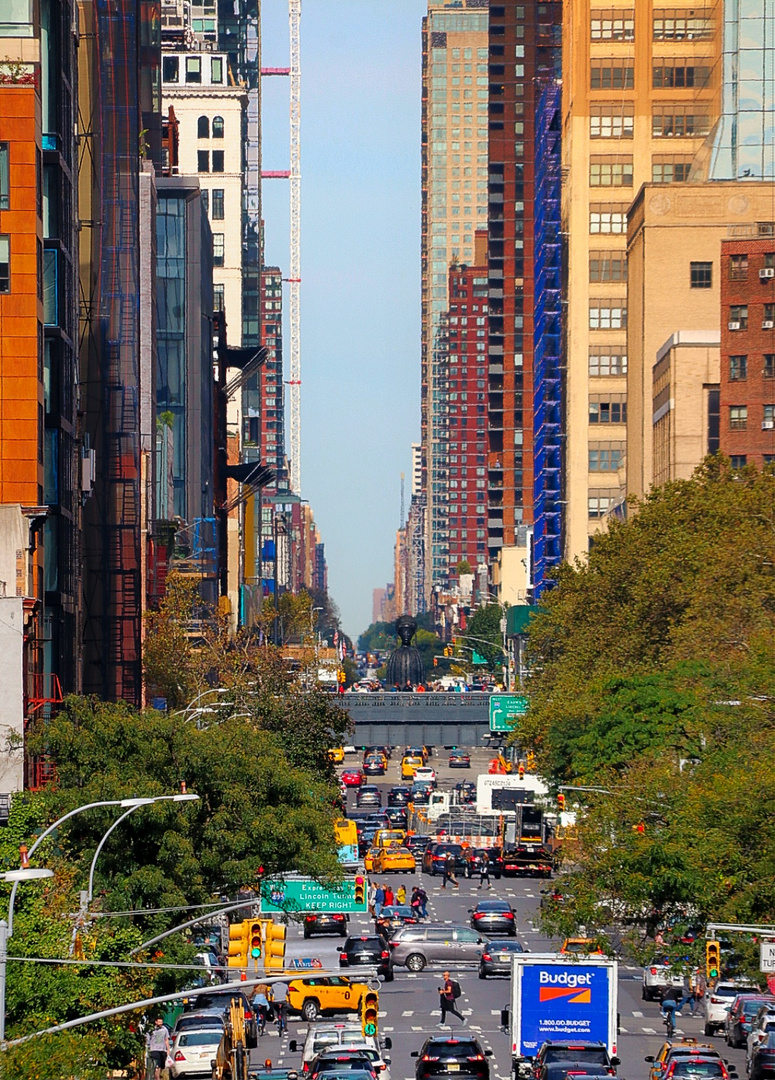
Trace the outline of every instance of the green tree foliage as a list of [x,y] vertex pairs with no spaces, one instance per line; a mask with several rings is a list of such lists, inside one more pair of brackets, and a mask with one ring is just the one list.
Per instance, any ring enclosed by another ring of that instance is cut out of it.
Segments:
[[503,639],[501,624],[503,610],[499,604],[482,604],[468,621],[467,628],[463,635],[466,662],[470,662],[474,651],[485,659],[489,671],[497,671],[504,664]]
[[473,573],[472,567],[467,559],[461,559],[456,567],[456,572],[458,576],[463,575],[469,575]]
[[397,640],[393,622],[377,622],[370,625],[358,638],[358,652],[372,652],[388,650],[395,648]]

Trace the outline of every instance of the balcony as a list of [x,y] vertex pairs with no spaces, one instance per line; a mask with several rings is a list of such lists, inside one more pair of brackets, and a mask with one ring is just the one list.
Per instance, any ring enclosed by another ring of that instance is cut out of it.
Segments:
[[58,248],[45,247],[43,255],[43,293],[44,325],[48,327],[61,327],[61,319],[64,285],[63,268],[61,264],[61,255]]

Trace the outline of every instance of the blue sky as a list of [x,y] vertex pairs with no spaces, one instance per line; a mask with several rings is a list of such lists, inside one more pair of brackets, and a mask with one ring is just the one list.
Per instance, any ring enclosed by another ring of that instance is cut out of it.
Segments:
[[[409,501],[412,441],[419,441],[420,311],[420,211],[421,19],[427,7],[423,0],[303,0],[301,27],[302,101],[302,467],[302,496],[310,502],[326,545],[330,595],[340,605],[345,630],[354,637],[371,622],[372,590],[392,580],[394,535],[400,520],[400,473],[404,470]],[[263,167],[267,170],[288,168],[288,79],[264,78]],[[264,181],[267,262],[288,269],[288,181]],[[282,66],[288,63],[288,17],[286,0],[262,0],[263,66]]]

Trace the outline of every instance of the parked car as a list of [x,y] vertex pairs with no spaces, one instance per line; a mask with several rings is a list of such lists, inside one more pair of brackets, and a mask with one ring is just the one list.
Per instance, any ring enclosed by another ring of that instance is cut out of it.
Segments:
[[775,1000],[771,995],[738,994],[734,1000],[726,1018],[725,1035],[727,1045],[734,1048],[745,1047],[753,1019],[758,1012],[761,1005]]
[[494,847],[487,848],[469,848],[464,851],[466,877],[470,878],[480,873],[484,853],[488,855],[490,876],[500,880],[502,873],[502,853],[500,848]]
[[704,1009],[705,1013],[704,1034],[710,1036],[725,1029],[728,1012],[736,997],[741,993],[757,993],[758,988],[753,986],[749,988],[738,982],[726,980],[717,982],[713,989],[708,989],[704,997]]
[[208,1076],[212,1074],[211,1062],[215,1057],[223,1035],[223,1030],[216,1027],[188,1028],[178,1031],[171,1041],[170,1052],[172,1063],[169,1069],[170,1076],[175,1080],[182,1077]]
[[380,808],[382,801],[382,794],[380,788],[375,785],[369,785],[363,784],[356,793],[356,807],[361,808],[371,807]]
[[378,974],[383,977],[386,982],[393,980],[393,960],[389,949],[385,940],[377,934],[369,935],[349,936],[344,945],[337,948],[340,967],[347,968],[362,966],[376,967]]
[[749,1068],[749,1080],[771,1080],[775,1075],[775,1032],[770,1032],[765,1039],[756,1046],[752,1053]]
[[511,975],[513,954],[525,951],[520,943],[515,938],[503,939],[491,939],[484,947],[481,955],[478,974],[481,980],[496,975]]
[[197,1030],[205,1028],[214,1028],[223,1031],[225,1024],[225,1017],[223,1012],[218,1010],[183,1012],[176,1019],[172,1032],[173,1037],[183,1030]]
[[422,971],[429,963],[439,963],[451,966],[470,963],[478,963],[483,948],[487,943],[484,937],[468,927],[450,925],[431,924],[427,925],[409,925],[397,930],[389,940],[394,965],[403,966],[414,972]]
[[450,853],[454,856],[456,873],[460,872],[465,873],[466,865],[464,850],[460,844],[440,842],[433,844],[426,849],[423,856],[422,871],[432,876],[443,874],[445,861]]
[[341,913],[333,913],[315,912],[305,915],[303,926],[303,935],[306,940],[317,935],[334,933],[343,937],[347,937],[347,916]]
[[508,901],[496,900],[481,901],[474,909],[468,909],[471,916],[471,927],[482,933],[493,934],[504,934],[510,936],[516,936],[516,917],[513,909]]
[[471,759],[469,753],[463,750],[455,749],[450,751],[448,763],[449,768],[460,768],[471,769]]
[[668,989],[672,987],[682,989],[684,982],[684,975],[672,967],[671,962],[667,957],[658,957],[644,967],[642,975],[642,999],[646,1001],[661,1000]]
[[230,1010],[232,1001],[236,999],[242,1005],[245,1024],[246,1040],[246,1046],[252,1049],[258,1045],[258,1028],[251,1002],[244,991],[228,988],[222,985],[205,994],[199,994],[194,997],[183,999],[184,1007],[184,1013],[220,1012],[223,1017]]
[[440,1035],[428,1037],[419,1051],[413,1051],[411,1056],[418,1059],[415,1072],[416,1080],[428,1080],[432,1077],[445,1076],[458,1076],[473,1077],[479,1080],[489,1080],[490,1074],[488,1058],[492,1056],[492,1050],[484,1050],[477,1038],[467,1034],[461,1037]]

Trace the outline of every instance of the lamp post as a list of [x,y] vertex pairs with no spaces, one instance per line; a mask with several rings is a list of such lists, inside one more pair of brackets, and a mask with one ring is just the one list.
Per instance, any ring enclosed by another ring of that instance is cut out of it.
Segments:
[[[0,1044],[5,1040],[6,986],[7,956],[7,943],[11,933],[9,926],[11,919],[11,912],[9,908],[9,923],[5,919],[0,920]],[[40,880],[53,877],[53,871],[47,869],[30,867],[28,861],[28,851],[22,847],[21,852],[21,858],[22,866],[18,869],[0,874],[0,880],[13,883],[12,898],[17,885],[21,881]]]

